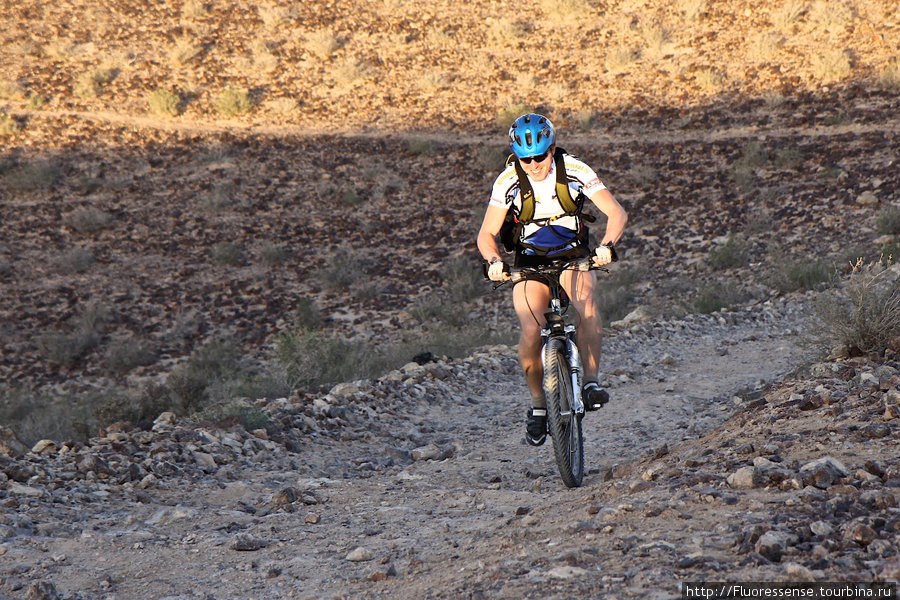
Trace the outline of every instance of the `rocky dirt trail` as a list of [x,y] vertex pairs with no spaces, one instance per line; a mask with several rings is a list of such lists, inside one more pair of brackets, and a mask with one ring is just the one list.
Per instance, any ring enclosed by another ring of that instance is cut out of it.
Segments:
[[[764,395],[804,359],[798,327],[804,320],[802,303],[778,300],[735,312],[613,327],[607,338],[604,367],[613,402],[602,412],[585,417],[587,475],[582,489],[566,490],[556,472],[550,444],[537,449],[524,445],[522,426],[524,385],[518,373],[514,347],[489,347],[466,359],[413,363],[378,380],[342,384],[320,398],[267,403],[279,431],[272,435],[206,425],[183,426],[164,414],[150,431],[112,429],[86,447],[49,444],[1,464],[6,478],[0,525],[0,598],[241,599],[254,598],[518,598],[537,593],[542,597],[679,597],[679,581],[719,577],[768,580],[788,574],[803,579],[828,576],[755,546],[745,531],[783,502],[760,466],[750,486],[734,481],[735,465],[754,465],[757,454],[781,461],[759,438],[737,463],[717,464],[723,454],[714,436],[729,436],[726,418],[767,405]],[[898,521],[888,492],[879,500]],[[789,490],[812,492],[799,482]]]

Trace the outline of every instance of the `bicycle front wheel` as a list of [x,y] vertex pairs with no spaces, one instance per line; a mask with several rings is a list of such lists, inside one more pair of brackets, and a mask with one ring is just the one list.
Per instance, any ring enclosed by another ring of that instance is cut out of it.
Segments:
[[571,376],[565,351],[565,340],[550,338],[544,348],[544,370],[543,383],[547,406],[547,418],[557,466],[564,483],[568,487],[578,487],[583,483],[584,459],[581,417],[573,411],[574,401]]

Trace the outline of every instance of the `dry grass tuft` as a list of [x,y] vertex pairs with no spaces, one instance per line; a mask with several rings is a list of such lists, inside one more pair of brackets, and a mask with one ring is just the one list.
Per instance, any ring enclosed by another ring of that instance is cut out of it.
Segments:
[[252,109],[252,104],[248,90],[244,88],[227,87],[216,100],[216,107],[219,113],[226,116],[236,116],[244,114],[248,112]]
[[178,96],[168,90],[160,88],[152,92],[149,96],[147,100],[150,110],[155,114],[163,116],[177,116],[180,112],[179,108],[180,100]]
[[853,20],[854,12],[851,6],[845,2],[838,0],[816,0],[809,12],[809,20],[810,26],[817,30],[830,31],[840,31],[847,27]]
[[780,34],[770,31],[765,31],[757,34],[753,41],[751,48],[752,57],[758,61],[766,61],[772,58],[776,53],[783,43],[783,38]]
[[644,42],[644,55],[651,58],[657,58],[669,53],[675,48],[670,39],[670,33],[662,24],[655,24],[641,28],[641,36]]
[[607,70],[611,72],[622,72],[633,64],[638,58],[636,51],[628,47],[620,46],[611,49],[607,54],[604,62]]
[[772,11],[772,16],[773,24],[779,31],[788,32],[801,22],[802,17],[807,10],[807,2],[804,0],[785,0],[781,5]]
[[185,35],[175,39],[173,46],[168,50],[168,61],[175,67],[183,67],[198,59],[204,48],[191,36]]
[[721,90],[725,85],[727,80],[724,76],[713,69],[701,69],[695,73],[695,78],[700,89],[706,92],[716,92]]
[[288,25],[294,18],[294,13],[290,8],[281,6],[275,3],[267,2],[259,5],[257,8],[260,17],[266,27],[270,29],[275,29]]
[[17,81],[3,79],[5,80],[0,80],[0,99],[11,100],[19,99],[25,97],[25,90]]
[[880,77],[880,83],[886,90],[893,91],[900,91],[900,58],[895,58],[882,70]]
[[338,92],[345,91],[366,80],[370,75],[370,69],[353,57],[346,57],[333,66],[330,70],[330,75],[335,87]]
[[820,54],[813,55],[811,59],[811,64],[812,70],[815,76],[824,83],[828,83],[847,78],[851,74],[852,70],[850,57],[846,51],[836,48],[825,50]]
[[551,24],[558,25],[572,24],[580,22],[588,15],[593,14],[593,8],[588,0],[539,0],[539,6],[547,19]]
[[307,35],[303,47],[309,52],[321,60],[328,60],[340,46],[338,39],[330,31],[322,29],[311,33]]
[[695,23],[699,21],[704,13],[708,10],[708,0],[676,0],[676,7],[678,11],[687,22],[691,23]]
[[0,111],[0,137],[10,136],[19,132],[21,128],[17,121],[8,115],[6,112]]

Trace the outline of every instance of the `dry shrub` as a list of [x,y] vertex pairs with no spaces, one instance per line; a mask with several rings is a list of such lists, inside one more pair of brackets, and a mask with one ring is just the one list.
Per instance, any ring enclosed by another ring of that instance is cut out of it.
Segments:
[[237,116],[248,112],[253,108],[248,89],[243,88],[227,87],[216,100],[216,108],[222,115],[229,116]]
[[699,21],[702,16],[708,9],[708,0],[676,0],[676,7],[685,20],[690,23],[695,23]]
[[201,45],[195,42],[193,38],[189,36],[183,36],[176,39],[174,45],[168,50],[168,58],[171,64],[176,67],[184,66],[197,59],[200,55],[203,49]]
[[592,8],[588,0],[540,0],[539,5],[547,20],[552,24],[570,24],[580,22],[588,15],[592,13]]
[[0,137],[10,136],[18,132],[21,128],[15,119],[11,117],[5,112],[0,111]]
[[853,266],[852,271],[841,286],[820,297],[816,304],[816,314],[822,325],[823,340],[831,347],[841,345],[852,351],[870,352],[883,350],[888,347],[893,339],[900,335],[900,265],[889,264],[885,261],[866,264],[860,259]]
[[781,5],[772,12],[772,20],[776,28],[782,31],[788,31],[801,21],[803,15],[807,9],[807,2],[804,0],[785,0]]
[[499,110],[496,120],[497,125],[503,128],[507,128],[520,116],[530,111],[524,104],[508,104]]
[[82,234],[92,234],[111,227],[114,223],[115,219],[112,215],[106,212],[95,208],[88,207],[86,208],[79,208],[64,216],[63,222],[68,226]]
[[783,42],[782,36],[774,32],[768,31],[758,33],[751,47],[753,57],[759,61],[765,61],[771,59],[775,54]]
[[327,60],[340,47],[340,43],[332,32],[325,30],[318,30],[307,35],[303,47],[308,51],[321,60]]
[[700,89],[704,91],[711,92],[719,91],[725,86],[726,80],[724,76],[712,69],[703,69],[695,73],[695,78]]
[[288,25],[294,17],[293,11],[287,7],[283,7],[271,2],[267,2],[259,5],[257,8],[261,19],[267,28],[274,29]]
[[895,58],[884,68],[880,76],[880,81],[883,87],[887,90],[896,92],[900,92],[900,58]]
[[180,100],[178,96],[172,92],[162,88],[158,88],[148,96],[148,102],[151,112],[158,115],[165,116],[177,116],[179,113],[179,106]]
[[109,321],[110,314],[107,308],[95,303],[89,303],[60,330],[40,334],[36,341],[41,355],[47,360],[60,365],[71,365],[84,354],[98,345],[102,338],[102,332]]
[[645,44],[645,50],[644,54],[649,57],[659,57],[671,52],[674,47],[670,40],[670,33],[666,28],[659,24],[655,24],[641,28],[641,36]]
[[834,31],[842,29],[852,22],[854,15],[852,7],[845,2],[833,0],[817,0],[813,5],[809,13],[809,19],[810,25],[817,29],[828,31]]
[[330,73],[336,87],[341,90],[345,90],[351,88],[367,79],[370,75],[370,69],[353,57],[348,57],[333,66]]
[[819,55],[814,55],[811,60],[811,64],[814,74],[821,80],[826,83],[835,81],[846,78],[852,72],[850,57],[845,50],[834,48],[826,50]]
[[611,49],[605,58],[605,65],[608,71],[613,72],[621,72],[634,63],[637,59],[637,52],[630,48],[622,46]]
[[25,94],[24,89],[18,82],[11,80],[4,79],[0,81],[0,99],[6,99],[11,100],[23,98]]

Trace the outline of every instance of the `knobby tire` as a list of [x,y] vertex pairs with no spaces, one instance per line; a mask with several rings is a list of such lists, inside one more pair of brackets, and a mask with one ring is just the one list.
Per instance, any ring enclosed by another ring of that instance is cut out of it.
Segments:
[[581,418],[572,411],[573,399],[572,384],[565,352],[565,341],[551,338],[545,346],[543,386],[547,404],[547,418],[557,466],[564,483],[568,488],[578,487],[582,484],[584,469],[584,457]]

